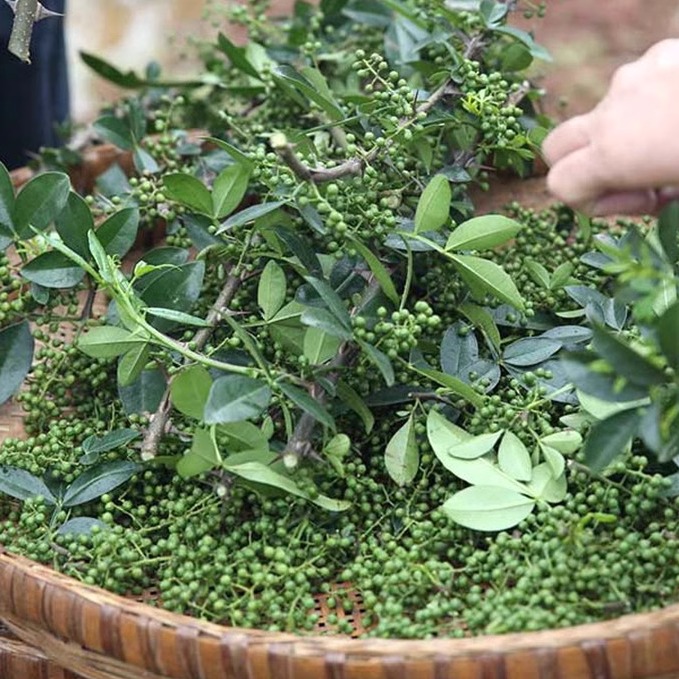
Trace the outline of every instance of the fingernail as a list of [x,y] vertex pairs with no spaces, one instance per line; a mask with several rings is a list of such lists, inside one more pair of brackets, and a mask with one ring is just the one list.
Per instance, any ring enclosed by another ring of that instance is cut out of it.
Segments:
[[655,192],[651,190],[644,190],[642,191],[633,191],[610,194],[599,199],[594,203],[590,211],[593,216],[605,216],[619,214],[652,214],[655,210],[657,206],[657,196]]

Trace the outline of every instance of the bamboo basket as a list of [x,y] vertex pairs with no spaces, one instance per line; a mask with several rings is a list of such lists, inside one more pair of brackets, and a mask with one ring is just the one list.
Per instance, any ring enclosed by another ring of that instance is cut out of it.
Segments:
[[[153,593],[141,601],[121,597],[81,583],[41,565],[3,551],[0,546],[0,619],[12,637],[0,627],[0,679],[517,679],[679,679],[679,604],[651,613],[629,615],[610,621],[557,630],[456,640],[438,639],[429,641],[360,639],[362,606],[360,597],[353,592],[354,610],[346,615],[342,609],[331,612],[351,622],[355,633],[349,636],[336,635],[326,622],[329,612],[324,595],[316,596],[316,612],[321,617],[313,636],[303,636],[224,627],[162,610],[154,605]],[[494,211],[513,199],[537,208],[550,203],[541,178],[516,182],[501,181],[490,194],[476,197],[482,212]],[[78,184],[90,187],[95,176],[122,157],[104,144],[78,171]],[[0,408],[0,438],[22,435],[21,408],[11,402]],[[12,174],[17,188],[31,177],[30,170]]]

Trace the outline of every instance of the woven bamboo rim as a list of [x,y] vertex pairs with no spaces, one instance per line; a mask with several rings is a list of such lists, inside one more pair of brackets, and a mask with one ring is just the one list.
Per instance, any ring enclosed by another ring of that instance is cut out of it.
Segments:
[[2,553],[0,557],[0,617],[19,638],[36,647],[57,664],[90,679],[450,679],[676,679],[679,675],[679,604],[652,613],[628,615],[612,621],[558,630],[454,640],[357,640],[334,637],[307,637],[245,629],[227,628],[161,610],[88,586],[20,557]]

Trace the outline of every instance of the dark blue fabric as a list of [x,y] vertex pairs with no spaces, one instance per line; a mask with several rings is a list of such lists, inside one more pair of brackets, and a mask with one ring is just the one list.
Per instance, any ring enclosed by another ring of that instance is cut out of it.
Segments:
[[[42,146],[56,146],[60,143],[55,131],[55,125],[66,121],[69,115],[69,95],[63,19],[57,17],[45,19],[34,25],[31,49],[31,64],[25,64],[7,51],[13,16],[12,11],[4,0],[0,0],[0,160],[11,169],[26,164],[32,152],[37,152]],[[51,10],[64,13],[66,0],[43,0],[43,5]]]

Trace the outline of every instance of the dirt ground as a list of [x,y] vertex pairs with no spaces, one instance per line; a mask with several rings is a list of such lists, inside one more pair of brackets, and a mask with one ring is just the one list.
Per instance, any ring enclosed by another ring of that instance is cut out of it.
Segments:
[[659,40],[679,35],[679,6],[675,0],[547,0],[547,16],[541,20],[532,20],[529,25],[534,29],[536,40],[548,48],[554,60],[551,64],[537,66],[535,70],[547,93],[546,99],[547,111],[560,118],[589,110],[605,92],[610,78],[617,67],[640,56],[646,49]]

